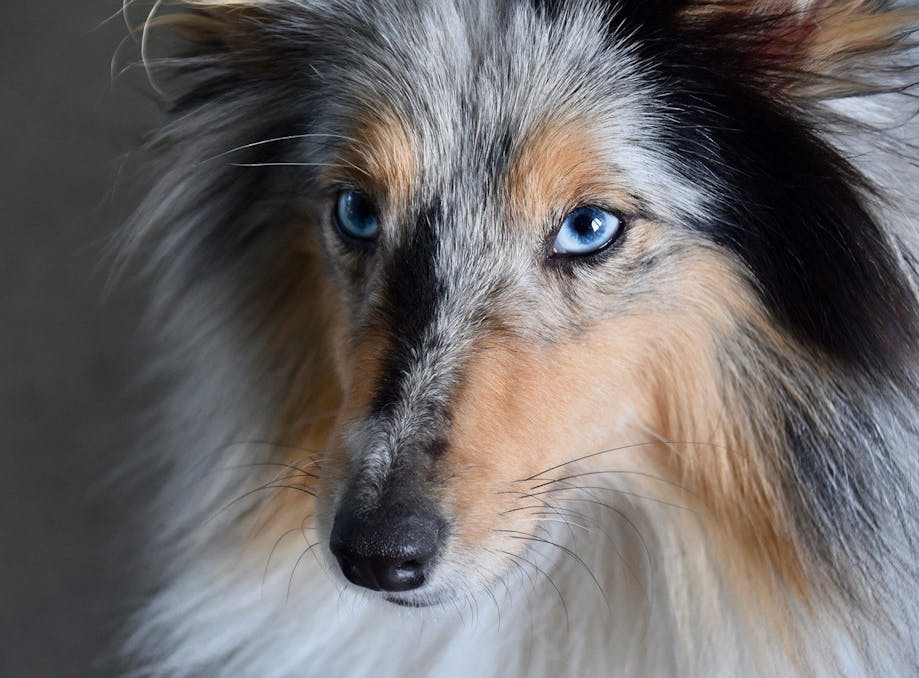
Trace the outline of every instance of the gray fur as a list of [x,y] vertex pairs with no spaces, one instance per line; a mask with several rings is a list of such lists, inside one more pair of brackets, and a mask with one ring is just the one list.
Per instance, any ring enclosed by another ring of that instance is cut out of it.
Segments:
[[[301,329],[302,345],[288,347],[265,367],[274,308],[290,303],[297,290],[284,286],[289,244],[304,222],[323,229],[326,269],[340,284],[356,326],[375,321],[385,298],[385,268],[412,237],[413,219],[387,224],[373,261],[352,275],[337,256],[326,188],[319,189],[323,166],[337,163],[358,118],[368,105],[390,106],[409,128],[423,154],[410,209],[415,214],[435,201],[444,207],[435,232],[434,275],[441,286],[436,311],[422,330],[387,416],[353,425],[345,437],[353,473],[382,488],[407,442],[430,441],[447,426],[449,404],[469,352],[495,317],[535,344],[556,342],[654,295],[671,259],[694,247],[715,248],[688,224],[711,217],[714,187],[686,182],[694,172],[658,132],[671,123],[669,112],[653,105],[663,86],[623,27],[609,30],[604,2],[574,2],[554,20],[525,2],[357,2],[353,0],[280,0],[259,3],[258,20],[223,26],[233,37],[206,34],[183,59],[148,64],[155,80],[177,88],[175,114],[152,145],[167,151],[125,245],[157,280],[157,304],[150,319],[170,346],[166,369],[176,381],[175,396],[163,409],[165,435],[139,463],[163,469],[166,476],[151,538],[164,562],[162,588],[141,614],[130,646],[150,675],[304,675],[342,668],[318,640],[336,613],[333,584],[324,578],[322,564],[307,564],[316,591],[295,592],[292,604],[315,604],[328,618],[313,623],[278,605],[284,577],[269,571],[270,604],[261,605],[251,579],[233,570],[229,525],[259,505],[260,493],[237,502],[241,488],[263,477],[246,464],[269,460],[278,441],[272,418],[311,348],[322,343],[321,318],[309,317]],[[743,325],[725,348],[725,394],[748,392],[756,382],[770,403],[745,402],[751,413],[768,406],[771,424],[793,428],[792,442],[820,455],[822,489],[793,456],[774,461],[795,516],[793,539],[811,555],[807,566],[829,601],[814,641],[830,659],[804,661],[827,672],[874,664],[906,676],[916,668],[917,512],[916,349],[908,346],[900,376],[855,375],[791,339],[778,346]],[[541,268],[541,245],[556,223],[520,230],[506,224],[501,184],[509,162],[529,134],[558,115],[586,116],[602,131],[602,149],[646,214],[668,228],[668,240],[642,256],[628,253],[562,279]],[[700,620],[695,645],[653,655],[651,644],[608,642],[623,657],[620,667],[605,666],[599,649],[608,645],[590,619],[610,620],[594,610],[578,626],[591,657],[572,642],[562,654],[572,662],[559,670],[544,651],[533,675],[561,670],[656,675],[783,671],[779,650],[762,666],[752,648],[726,649],[758,631]],[[883,150],[842,124],[819,130],[884,190],[873,212],[903,245],[899,262],[903,268],[915,241],[916,208],[915,117],[908,117]],[[721,586],[710,554],[702,553],[668,582],[645,585],[660,592],[660,606],[643,618],[664,644],[697,620],[681,618],[682,577],[700,572]],[[445,675],[476,665],[460,655],[489,641],[466,631],[450,646],[451,623],[437,620],[432,643],[412,659],[390,657],[394,671],[416,665]],[[655,550],[658,578],[696,533],[684,529],[667,511],[637,503],[632,514]],[[884,114],[904,110],[903,97],[827,102],[836,113],[855,119],[875,104]],[[456,593],[477,563],[459,553],[440,574],[434,593]],[[512,645],[493,673],[526,667],[520,628],[503,640]],[[342,637],[354,644],[374,629],[361,611]],[[268,635],[247,644],[245,629],[261,634],[277,618],[279,647]],[[619,522],[613,527],[633,555],[644,550]],[[745,618],[721,592],[716,598],[730,620]],[[298,641],[328,665],[304,665]],[[365,656],[350,668],[370,674],[375,658]],[[562,580],[577,589],[578,573],[562,568]],[[320,538],[327,536],[331,515],[321,515]],[[511,619],[523,620],[526,605],[514,604]],[[502,658],[498,640],[482,656]],[[622,594],[638,609],[634,590]],[[894,161],[903,175],[891,180]]]

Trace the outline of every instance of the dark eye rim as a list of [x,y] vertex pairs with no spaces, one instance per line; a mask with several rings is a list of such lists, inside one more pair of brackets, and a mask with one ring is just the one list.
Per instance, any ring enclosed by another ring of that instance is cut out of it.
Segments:
[[342,197],[345,193],[358,193],[373,206],[378,222],[380,218],[378,203],[371,194],[361,189],[350,186],[343,186],[334,191],[331,208],[331,219],[336,233],[340,241],[350,249],[362,253],[370,252],[375,248],[379,238],[379,231],[373,237],[363,238],[355,236],[348,232],[339,218],[339,204]]
[[[624,239],[629,229],[630,219],[621,211],[601,203],[583,203],[566,210],[561,217],[555,220],[555,226],[545,238],[543,247],[544,257],[548,264],[561,268],[570,269],[580,265],[589,266],[601,264],[612,255],[614,251],[619,249],[619,245]],[[582,209],[595,209],[611,214],[619,220],[619,228],[617,232],[609,241],[599,248],[590,252],[580,253],[562,253],[555,251],[554,244],[566,220],[574,213]]]

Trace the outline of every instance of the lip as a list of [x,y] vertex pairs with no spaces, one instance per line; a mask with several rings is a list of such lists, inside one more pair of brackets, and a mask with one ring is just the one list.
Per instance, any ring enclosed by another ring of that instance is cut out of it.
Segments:
[[435,603],[428,603],[419,601],[402,599],[388,596],[384,599],[390,603],[394,604],[398,606],[417,609],[431,607],[437,604]]

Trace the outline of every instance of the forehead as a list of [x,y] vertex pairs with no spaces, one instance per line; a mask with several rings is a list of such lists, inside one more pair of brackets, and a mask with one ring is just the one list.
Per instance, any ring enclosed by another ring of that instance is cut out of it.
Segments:
[[445,187],[457,188],[462,195],[493,188],[527,146],[537,145],[546,160],[572,154],[545,147],[554,133],[560,144],[586,150],[622,175],[623,188],[652,200],[663,176],[659,167],[668,152],[655,146],[655,112],[648,107],[651,83],[629,43],[609,30],[607,17],[590,2],[586,8],[550,20],[525,3],[430,2],[383,9],[375,4],[351,16],[343,9],[324,38],[316,66],[323,91],[319,126],[352,138],[354,160],[371,151],[370,163],[379,165],[381,156],[390,161],[412,150],[415,191],[431,190],[439,194],[420,198],[442,198]]
[[524,2],[503,3],[440,0],[416,3],[368,3],[350,16],[346,8],[332,21],[320,52],[328,58],[322,69],[329,85],[344,88],[358,107],[368,96],[398,105],[405,116],[436,126],[437,141],[446,129],[461,121],[462,126],[502,118],[506,123],[524,124],[534,111],[583,104],[595,104],[609,94],[627,91],[621,84],[635,71],[635,60],[611,38],[602,12],[583,9],[549,21]]

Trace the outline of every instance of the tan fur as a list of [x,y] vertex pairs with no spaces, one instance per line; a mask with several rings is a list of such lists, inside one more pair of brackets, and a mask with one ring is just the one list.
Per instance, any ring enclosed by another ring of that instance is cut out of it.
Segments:
[[265,500],[242,528],[248,539],[265,547],[259,551],[265,554],[281,536],[310,528],[315,514],[314,495],[334,437],[344,398],[336,373],[333,347],[345,328],[338,314],[338,303],[313,259],[317,248],[313,237],[300,240],[301,247],[292,248],[285,261],[279,262],[276,273],[265,285],[277,299],[269,311],[274,317],[268,326],[277,328],[264,354],[285,364],[299,366],[289,380],[275,426],[277,446],[273,451],[269,465],[252,469],[264,485]]
[[[690,258],[676,269],[673,276],[681,281],[681,289],[673,289],[672,303],[662,307],[634,309],[629,317],[606,321],[572,341],[540,347],[505,336],[479,350],[466,371],[463,385],[454,401],[454,425],[446,475],[454,478],[453,510],[460,522],[459,538],[470,546],[496,537],[490,531],[508,519],[501,517],[510,507],[535,500],[512,495],[508,488],[526,493],[527,485],[518,482],[551,467],[590,453],[636,443],[635,430],[620,430],[610,423],[626,408],[636,408],[662,441],[660,446],[642,449],[638,468],[680,484],[687,492],[682,501],[696,504],[714,540],[721,544],[741,590],[765,604],[778,584],[806,593],[803,570],[778,495],[779,471],[770,459],[772,432],[736,425],[749,419],[749,413],[730,411],[741,401],[718,391],[723,357],[715,353],[717,335],[734,331],[732,313],[726,310],[720,293],[735,295],[739,280],[727,263],[714,254]],[[610,468],[609,457],[587,461],[588,466]],[[650,497],[660,497],[660,485],[649,487]],[[554,472],[555,477],[571,471],[571,467]]]
[[[863,81],[852,65],[894,48],[910,32],[919,27],[919,11],[880,9],[870,0],[700,0],[685,10],[684,17],[688,24],[704,29],[709,25],[724,27],[739,20],[738,28],[729,32],[756,62],[763,64],[780,90],[805,98],[828,98],[853,95],[872,91],[872,83]],[[767,17],[774,17],[773,21],[762,22]]]
[[813,72],[831,74],[836,71],[850,59],[883,52],[892,47],[903,33],[911,27],[915,29],[919,23],[919,12],[906,10],[877,12],[864,0],[849,0],[845,2],[835,2],[818,12],[815,21],[816,28],[807,50],[807,59]]
[[[761,389],[765,384],[744,384],[742,393],[719,392],[720,373],[731,368],[730,360],[737,357],[720,356],[706,340],[707,328],[696,327],[691,332],[700,334],[695,342],[684,335],[678,350],[669,350],[660,357],[662,363],[655,372],[658,379],[658,428],[668,440],[683,441],[690,444],[672,446],[679,452],[668,459],[673,475],[700,500],[713,520],[714,534],[721,539],[737,579],[747,587],[759,587],[764,599],[775,584],[787,586],[804,597],[808,591],[802,562],[788,527],[790,523],[781,499],[781,459],[778,435],[769,412],[771,394]],[[749,411],[749,403],[760,403],[764,411],[755,413]]]
[[545,124],[525,139],[509,172],[507,186],[512,222],[527,224],[539,223],[552,213],[557,212],[559,216],[581,204],[603,200],[615,202],[620,209],[626,209],[634,205],[634,200],[619,186],[610,179],[615,176],[614,168],[602,157],[588,124],[582,121],[557,120]]
[[397,213],[405,209],[409,203],[418,163],[418,150],[414,139],[395,113],[381,109],[365,114],[358,124],[341,162],[326,179],[331,181],[352,183],[369,194],[378,197],[382,205]]
[[[487,540],[492,529],[508,521],[501,516],[508,508],[541,502],[525,496],[531,482],[522,482],[540,471],[575,458],[623,443],[617,430],[606,430],[598,413],[624,406],[628,395],[628,375],[624,373],[621,379],[609,378],[616,368],[605,358],[607,345],[616,343],[607,328],[597,328],[579,341],[537,348],[507,337],[479,352],[468,369],[463,384],[456,398],[448,474],[464,479],[456,484],[452,505],[454,514],[462,520],[457,536],[469,547]],[[595,352],[593,360],[585,358],[584,345],[589,343]]]

